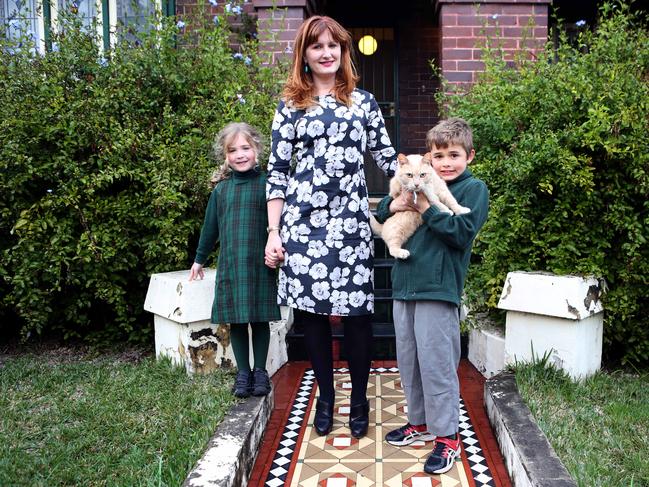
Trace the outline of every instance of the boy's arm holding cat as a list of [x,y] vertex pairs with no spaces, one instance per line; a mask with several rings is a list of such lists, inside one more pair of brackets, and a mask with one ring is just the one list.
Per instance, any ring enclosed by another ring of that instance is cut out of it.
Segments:
[[471,212],[460,215],[452,215],[441,211],[436,207],[428,202],[425,197],[419,196],[416,207],[422,216],[424,223],[432,232],[449,246],[462,249],[471,245],[478,232],[487,219],[489,200],[488,190],[484,182],[476,179],[472,182],[470,187],[466,189],[458,201],[460,205],[470,208]]
[[391,216],[400,211],[419,211],[413,203],[412,193],[402,193],[396,199],[389,195],[382,199],[377,206],[376,215],[376,219],[379,223],[383,223]]

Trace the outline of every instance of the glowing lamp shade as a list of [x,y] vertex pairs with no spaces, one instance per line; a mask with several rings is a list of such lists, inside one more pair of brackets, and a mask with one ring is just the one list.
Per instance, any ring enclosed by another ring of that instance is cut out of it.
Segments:
[[365,55],[369,56],[375,53],[377,49],[377,42],[375,38],[370,35],[365,35],[359,40],[358,44],[360,52]]

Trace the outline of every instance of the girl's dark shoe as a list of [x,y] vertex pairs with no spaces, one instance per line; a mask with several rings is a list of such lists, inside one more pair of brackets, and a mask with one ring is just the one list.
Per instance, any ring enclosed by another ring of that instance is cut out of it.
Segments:
[[314,422],[314,427],[318,435],[322,436],[326,435],[331,431],[333,424],[333,405],[321,400],[317,398]]
[[253,381],[253,376],[250,370],[239,370],[236,377],[235,382],[233,389],[234,395],[239,398],[245,398],[249,397],[252,391]]
[[270,379],[266,370],[258,368],[253,369],[253,379],[252,396],[264,396],[270,393],[271,389]]
[[361,438],[367,434],[369,423],[369,401],[364,401],[366,402],[358,405],[353,405],[350,407],[349,424],[351,435],[355,438]]

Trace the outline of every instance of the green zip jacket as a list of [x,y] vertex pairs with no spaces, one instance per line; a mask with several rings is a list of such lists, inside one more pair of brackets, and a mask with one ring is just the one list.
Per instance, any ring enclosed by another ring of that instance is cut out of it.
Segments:
[[[472,244],[478,232],[487,219],[488,209],[488,190],[484,182],[474,177],[467,168],[457,179],[447,183],[451,192],[460,204],[471,209],[470,213],[455,216],[442,212],[433,205],[422,214],[423,223],[403,247],[411,252],[407,260],[396,259],[392,271],[392,298],[400,300],[435,300],[451,302],[459,307],[470,260]],[[392,215],[389,209],[392,198],[386,195],[377,206],[376,219],[382,223]]]

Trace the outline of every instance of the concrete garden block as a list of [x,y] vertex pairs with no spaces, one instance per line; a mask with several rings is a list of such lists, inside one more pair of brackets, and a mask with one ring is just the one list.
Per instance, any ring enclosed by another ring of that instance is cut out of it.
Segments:
[[[157,357],[165,356],[171,358],[172,362],[185,367],[188,373],[208,373],[219,367],[234,367],[236,363],[230,342],[230,332],[228,324],[214,325],[210,323],[211,311],[214,294],[216,270],[206,268],[204,280],[188,281],[189,271],[185,270],[152,275],[144,305],[144,310],[154,313],[155,347]],[[271,339],[266,367],[270,376],[288,361],[285,338],[293,316],[288,310],[282,310],[282,320],[271,323]]]
[[603,327],[603,309],[600,298],[602,291],[599,281],[595,277],[559,276],[544,273],[510,272],[507,276],[498,307],[507,310],[505,340],[505,363],[528,362],[549,355],[551,363],[564,370],[574,379],[586,378],[596,372],[601,366]]
[[504,369],[505,345],[505,339],[503,331],[499,328],[484,325],[479,328],[472,329],[469,333],[468,360],[486,377],[490,378]]

